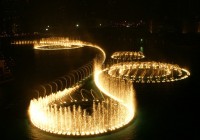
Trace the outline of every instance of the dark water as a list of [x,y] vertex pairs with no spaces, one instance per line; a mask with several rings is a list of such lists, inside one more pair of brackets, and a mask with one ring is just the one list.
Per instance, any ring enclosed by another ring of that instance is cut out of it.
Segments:
[[[135,120],[130,125],[119,131],[101,136],[86,138],[77,138],[61,137],[44,133],[31,125],[28,118],[27,111],[30,99],[31,99],[37,95],[33,95],[32,89],[37,86],[55,79],[67,73],[71,70],[78,68],[93,58],[96,52],[88,48],[84,48],[75,50],[55,51],[36,51],[29,47],[21,47],[19,46],[5,52],[13,57],[16,63],[14,71],[14,81],[1,85],[0,90],[0,107],[1,111],[0,116],[0,137],[9,140],[15,139],[48,140],[66,140],[85,139],[106,140],[110,139],[127,140],[150,140],[148,139],[156,140],[187,139],[192,140],[200,138],[198,133],[199,129],[198,118],[199,106],[199,70],[198,68],[200,55],[197,51],[197,46],[170,44],[165,41],[161,42],[151,41],[147,41],[148,45],[144,46],[144,52],[147,56],[146,60],[158,60],[162,62],[175,63],[182,67],[190,69],[191,75],[188,79],[172,83],[158,84],[135,84],[137,104],[137,114]],[[116,48],[112,47],[110,52]],[[120,47],[115,49],[120,50]]]

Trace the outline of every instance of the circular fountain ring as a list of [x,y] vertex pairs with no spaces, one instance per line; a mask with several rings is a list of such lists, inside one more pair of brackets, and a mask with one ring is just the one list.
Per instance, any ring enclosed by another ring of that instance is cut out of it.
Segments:
[[138,51],[140,52],[132,51],[117,51],[119,52],[114,52],[111,56],[112,59],[123,60],[130,60],[128,61],[139,59],[143,59],[145,57],[143,53],[144,52]]
[[108,74],[112,77],[120,78],[130,80],[137,83],[151,83],[170,82],[176,81],[187,78],[190,74],[188,70],[181,68],[177,65],[176,65],[165,63],[151,61],[147,61],[149,62],[121,62],[111,65],[107,71]]
[[74,49],[84,47],[81,45],[52,45],[44,44],[46,45],[35,46],[35,49],[44,50],[57,50],[70,49]]

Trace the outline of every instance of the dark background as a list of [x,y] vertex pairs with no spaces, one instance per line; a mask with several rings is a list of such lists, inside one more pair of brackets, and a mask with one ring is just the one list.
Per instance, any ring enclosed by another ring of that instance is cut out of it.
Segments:
[[[78,23],[81,30],[88,30],[91,28],[96,28],[100,26],[103,27],[113,26],[117,24],[120,24],[125,21],[136,24],[142,19],[143,24],[141,24],[149,30],[149,27],[153,26],[153,31],[158,32],[162,30],[170,32],[199,32],[199,26],[200,16],[199,18],[200,9],[199,11],[200,4],[199,0],[151,0],[153,1],[137,0],[92,0],[0,0],[0,33],[6,35],[4,34],[38,33],[50,33],[63,34],[67,32],[72,32]],[[46,26],[50,26],[47,32],[46,30]]]

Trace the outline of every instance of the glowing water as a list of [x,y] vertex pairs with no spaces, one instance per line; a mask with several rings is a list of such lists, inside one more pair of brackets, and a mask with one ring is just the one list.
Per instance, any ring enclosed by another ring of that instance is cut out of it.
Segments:
[[[47,132],[62,135],[72,135],[76,136],[93,135],[97,135],[118,129],[129,123],[134,118],[136,109],[135,93],[132,82],[137,81],[142,83],[150,81],[159,82],[171,81],[183,79],[189,76],[190,74],[187,70],[183,69],[176,65],[156,62],[129,62],[133,59],[140,59],[144,57],[143,53],[131,52],[114,53],[112,56],[113,59],[122,60],[122,62],[116,63],[105,68],[101,68],[106,58],[105,52],[98,46],[91,43],[75,40],[70,40],[67,38],[48,38],[38,41],[34,46],[35,49],[45,50],[66,49],[72,49],[87,46],[98,49],[100,53],[94,60],[94,68],[91,68],[91,65],[87,65],[76,71],[65,76],[58,80],[64,88],[64,90],[58,92],[58,85],[56,88],[57,93],[52,93],[47,96],[31,100],[29,110],[30,119],[34,126]],[[90,75],[92,71],[91,69],[94,69],[93,75],[95,84],[105,96],[101,99],[95,98],[91,90],[92,100],[84,97],[81,89],[81,99],[75,99],[76,91],[80,89],[84,80]],[[62,83],[61,79],[65,79],[65,83]],[[46,90],[44,86],[45,96],[46,94]],[[128,62],[123,61],[127,59]],[[56,82],[53,82],[56,85]]]
[[[121,87],[119,92],[112,95],[124,101],[119,103],[117,100],[110,98],[105,98],[105,100],[93,100],[92,102],[91,111],[87,109],[82,108],[80,101],[75,100],[64,104],[55,104],[59,101],[62,101],[66,96],[71,94],[81,87],[81,85],[78,85],[50,95],[42,98],[36,99],[31,100],[29,109],[30,119],[33,124],[37,127],[45,131],[52,133],[66,135],[91,135],[103,133],[114,130],[121,127],[125,125],[133,119],[134,113],[133,107],[134,103],[133,97],[134,93],[131,87],[131,84],[127,84],[123,83],[120,87]],[[92,101],[82,101],[82,103],[86,102],[90,102]],[[110,88],[115,88],[115,84]],[[109,91],[114,93],[115,91]],[[102,78],[105,76],[101,76]]]
[[144,52],[139,51],[139,52],[123,51],[118,51],[120,52],[114,52],[111,56],[112,59],[125,60],[129,60],[130,61],[138,59],[141,59],[145,57],[143,53]]
[[[77,79],[80,81],[85,78],[88,74],[88,70],[86,68],[82,73],[78,71],[68,76],[69,78],[70,87],[56,93],[53,93],[45,97],[31,100],[29,111],[30,119],[33,124],[40,129],[51,133],[65,135],[94,135],[103,133],[117,129],[129,123],[133,119],[135,112],[135,106],[134,94],[133,86],[131,82],[127,82],[110,77],[103,72],[105,71],[100,68],[105,60],[105,52],[98,46],[90,43],[78,41],[69,41],[69,39],[63,38],[59,38],[54,39],[44,39],[35,45],[35,49],[51,50],[58,49],[57,47],[61,45],[65,48],[74,48],[71,46],[87,46],[97,48],[101,53],[96,59],[94,66],[94,72],[95,82],[98,88],[99,87],[101,92],[108,96],[103,98],[104,100],[97,99],[89,100],[84,99],[80,100],[76,100],[71,96],[81,87],[80,83],[75,80]],[[68,95],[71,100],[65,100]],[[86,108],[82,104],[88,104]]]
[[122,62],[114,64],[111,66],[110,66],[108,71],[106,72],[112,77],[127,79],[131,80],[131,81],[139,83],[139,82],[143,83],[147,83],[166,82],[171,82],[181,80],[187,78],[190,74],[190,72],[188,70],[181,68],[177,65],[176,65],[165,63],[151,61],[147,62]]

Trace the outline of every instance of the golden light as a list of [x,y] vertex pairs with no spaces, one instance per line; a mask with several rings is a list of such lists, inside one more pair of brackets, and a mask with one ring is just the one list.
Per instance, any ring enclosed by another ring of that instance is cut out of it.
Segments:
[[[65,88],[64,90],[49,94],[48,96],[43,97],[39,97],[30,101],[29,111],[28,109],[30,120],[33,125],[42,130],[51,133],[61,135],[80,136],[97,135],[116,130],[130,123],[133,119],[135,117],[136,109],[135,91],[133,86],[133,82],[140,83],[150,83],[171,82],[184,79],[191,75],[188,70],[182,68],[177,65],[152,61],[142,62],[134,61],[145,57],[143,52],[132,52],[126,51],[113,53],[111,57],[114,60],[113,64],[107,65],[107,67],[102,66],[106,59],[106,54],[100,46],[91,43],[78,40],[61,37],[55,37],[53,38],[44,38],[40,40],[28,41],[16,41],[11,44],[18,44],[16,45],[25,44],[34,44],[34,49],[50,51],[52,50],[71,49],[78,49],[86,46],[98,49],[99,53],[94,60],[94,66],[88,65],[83,66],[82,68],[69,75],[62,77],[66,84],[69,83],[69,87]],[[84,82],[91,74],[93,69],[93,74],[94,82],[102,94],[102,98],[96,98],[91,91],[90,93],[91,99],[85,98],[82,91],[79,99],[74,97],[78,96],[77,92],[82,86]],[[63,85],[61,80],[57,80]],[[88,106],[86,108],[82,105]]]
[[[107,75],[103,74],[105,70],[100,69],[106,58],[106,55],[103,49],[97,45],[90,43],[77,40],[70,40],[67,38],[46,38],[48,39],[43,39],[38,43],[34,45],[35,49],[45,50],[66,49],[72,49],[80,47],[88,46],[99,50],[100,54],[95,60],[94,69],[94,80],[97,86],[104,95],[105,96],[104,100],[97,99],[89,100],[76,100],[71,96],[82,86],[78,82],[73,85],[65,90],[54,93],[42,98],[36,99],[31,100],[29,109],[29,113],[30,119],[33,124],[40,129],[51,133],[63,135],[81,136],[90,135],[97,135],[118,129],[129,123],[133,119],[135,112],[135,104],[134,95],[135,93],[131,82],[125,83],[122,81],[116,81],[116,78],[109,79]],[[89,107],[93,110],[89,113],[86,109],[82,108],[81,103],[86,103],[91,101],[93,106]],[[70,96],[71,100],[63,102],[67,96]],[[116,83],[121,86],[120,90],[116,90]],[[105,83],[111,85],[111,90],[106,87]],[[82,79],[81,80],[86,77],[80,76]]]
[[151,83],[170,82],[177,81],[188,77],[190,74],[190,72],[188,70],[181,68],[177,65],[173,64],[165,63],[151,61],[143,62],[135,62],[131,61],[133,62],[119,62],[110,66],[109,65],[109,70],[107,70],[107,73],[112,77],[121,78],[125,79],[130,80],[137,83]]

